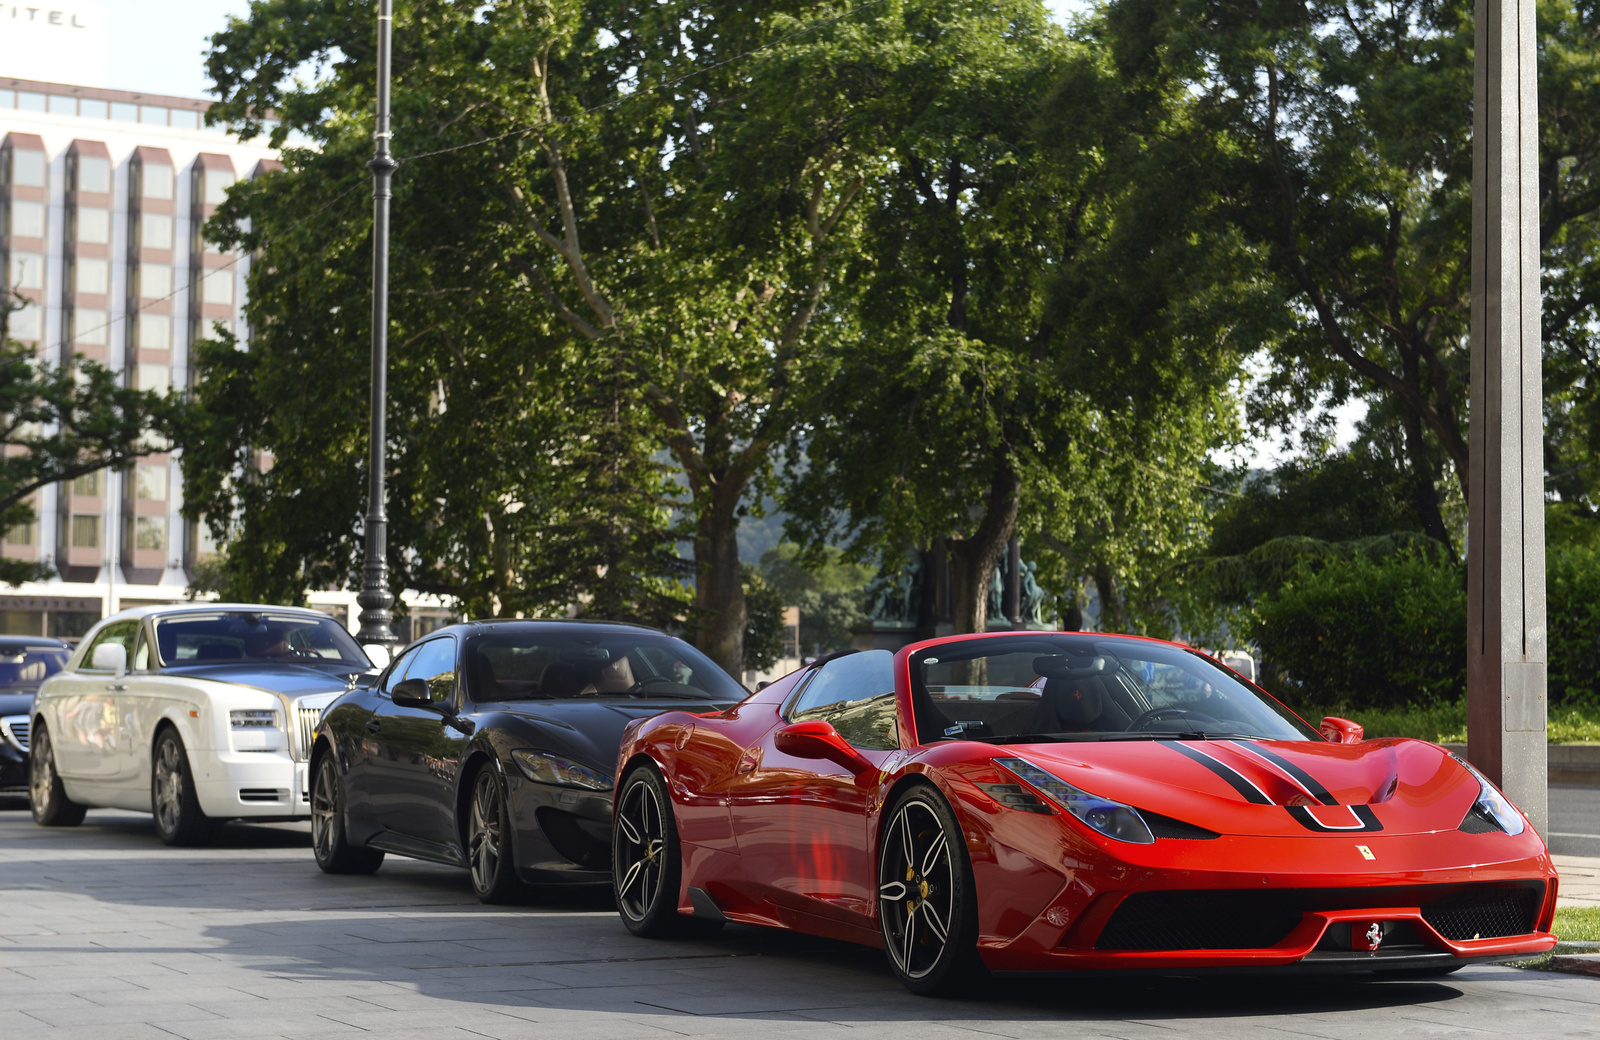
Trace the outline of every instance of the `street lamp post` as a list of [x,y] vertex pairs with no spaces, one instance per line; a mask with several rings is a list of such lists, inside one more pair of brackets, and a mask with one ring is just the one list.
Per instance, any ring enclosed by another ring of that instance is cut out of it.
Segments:
[[379,0],[375,153],[367,165],[372,172],[374,202],[370,401],[369,494],[365,525],[365,553],[362,589],[357,599],[361,607],[358,642],[388,646],[398,640],[391,629],[393,597],[388,587],[386,553],[387,519],[385,505],[387,321],[389,205],[392,175],[398,165],[390,150],[390,99],[392,0]]

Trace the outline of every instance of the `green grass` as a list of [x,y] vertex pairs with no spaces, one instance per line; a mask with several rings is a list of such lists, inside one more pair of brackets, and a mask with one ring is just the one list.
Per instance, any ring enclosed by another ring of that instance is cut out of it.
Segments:
[[[1464,699],[1456,702],[1429,706],[1402,706],[1383,708],[1348,709],[1308,707],[1300,714],[1315,726],[1326,715],[1339,715],[1361,723],[1367,737],[1413,737],[1441,743],[1461,743],[1467,740],[1467,713]],[[1550,712],[1548,738],[1550,743],[1600,742],[1600,706],[1584,704],[1558,706]]]
[[1600,907],[1557,907],[1552,930],[1559,940],[1566,942],[1593,942],[1600,941]]

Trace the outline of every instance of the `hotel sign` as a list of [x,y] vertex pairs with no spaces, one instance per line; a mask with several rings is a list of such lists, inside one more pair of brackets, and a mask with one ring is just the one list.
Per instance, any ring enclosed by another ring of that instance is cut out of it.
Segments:
[[101,0],[35,0],[19,3],[0,2],[0,77],[104,88],[107,79],[109,5]]

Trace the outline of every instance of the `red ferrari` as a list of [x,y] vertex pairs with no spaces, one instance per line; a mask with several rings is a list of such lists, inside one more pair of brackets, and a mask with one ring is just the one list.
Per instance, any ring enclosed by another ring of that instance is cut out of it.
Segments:
[[1356,724],[1329,718],[1320,733],[1240,676],[1186,646],[1135,637],[1041,632],[952,637],[828,658],[785,677],[723,713],[671,712],[633,723],[622,738],[613,826],[613,882],[623,922],[637,935],[667,936],[729,921],[779,927],[885,948],[894,973],[917,993],[950,992],[991,970],[1263,968],[1442,974],[1469,962],[1532,955],[1551,949],[1557,878],[1545,845],[1520,812],[1471,766],[1439,746],[1413,739],[1364,739]]

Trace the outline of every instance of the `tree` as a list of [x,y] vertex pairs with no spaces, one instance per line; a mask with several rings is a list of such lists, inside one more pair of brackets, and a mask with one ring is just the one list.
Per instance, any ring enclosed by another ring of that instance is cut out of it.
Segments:
[[874,571],[867,566],[845,560],[841,549],[828,545],[817,552],[818,560],[808,561],[794,542],[781,542],[761,555],[760,567],[767,584],[776,590],[783,604],[797,607],[800,613],[799,642],[802,655],[818,655],[848,648],[851,644],[852,626],[865,619],[863,607]]
[[[59,367],[41,360],[32,349],[7,338],[7,322],[17,304],[0,307],[0,450],[0,531],[35,522],[33,495],[48,485],[67,482],[103,469],[123,467],[146,455],[167,450],[167,440],[182,409],[179,402],[150,391],[139,391],[121,385],[117,375],[98,363],[80,359]],[[47,564],[0,558],[0,581],[13,585],[50,576]]]

